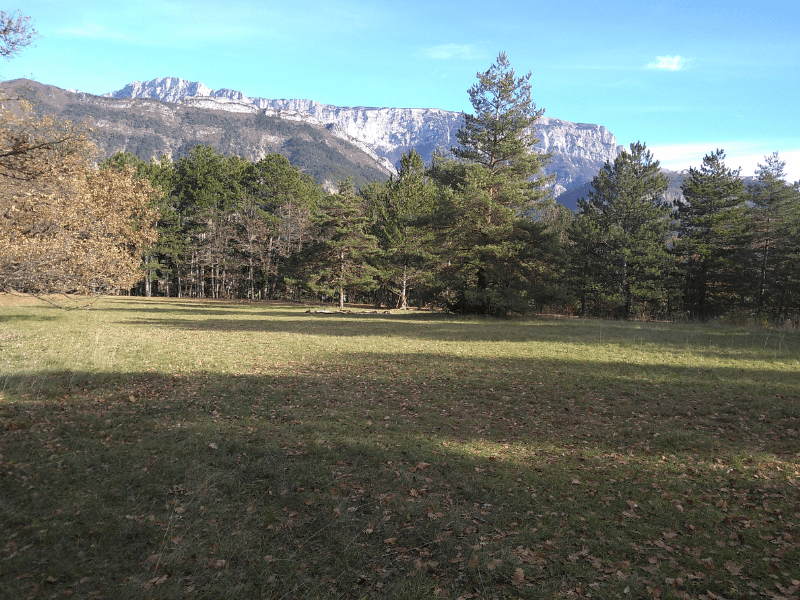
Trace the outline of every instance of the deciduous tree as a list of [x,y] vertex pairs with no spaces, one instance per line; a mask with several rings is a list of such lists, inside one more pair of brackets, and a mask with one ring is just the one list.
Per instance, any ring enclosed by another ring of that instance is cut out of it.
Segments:
[[17,55],[34,42],[40,36],[33,26],[31,18],[17,11],[13,12],[0,11],[0,57],[10,60]]
[[87,166],[82,172],[77,173],[46,190],[16,193],[4,189],[3,234],[0,238],[0,281],[5,289],[37,294],[66,293],[101,294],[131,287],[142,278],[141,257],[146,247],[155,241],[155,214],[148,206],[154,192],[147,182],[136,178],[132,169],[98,171]]
[[86,129],[48,116],[38,117],[24,100],[4,102],[0,110],[0,261],[0,288],[37,294],[61,292],[100,294],[129,287],[141,278],[141,251],[155,239],[153,214],[147,207],[154,192],[147,182],[137,180],[132,170],[118,171],[99,171],[91,166],[95,148],[88,142]]

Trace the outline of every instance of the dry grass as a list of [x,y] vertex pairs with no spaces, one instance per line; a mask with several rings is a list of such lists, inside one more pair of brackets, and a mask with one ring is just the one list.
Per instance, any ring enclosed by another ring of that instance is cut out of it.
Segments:
[[793,597],[800,586],[798,470],[800,466],[800,339],[799,332],[722,326],[652,324],[546,319],[466,319],[420,313],[385,315],[319,315],[297,306],[123,298],[102,300],[90,311],[62,311],[41,303],[0,300],[0,530],[0,597],[174,598],[431,598],[651,597],[690,598]]

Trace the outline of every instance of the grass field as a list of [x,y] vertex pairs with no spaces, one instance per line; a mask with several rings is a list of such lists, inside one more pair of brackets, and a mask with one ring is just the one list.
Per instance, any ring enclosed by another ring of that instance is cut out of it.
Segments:
[[476,598],[798,598],[800,589],[800,332],[716,325],[610,322],[547,318],[499,320],[411,312],[391,315],[308,314],[298,306],[133,298],[103,299],[90,310],[63,311],[37,301],[0,296],[0,598]]

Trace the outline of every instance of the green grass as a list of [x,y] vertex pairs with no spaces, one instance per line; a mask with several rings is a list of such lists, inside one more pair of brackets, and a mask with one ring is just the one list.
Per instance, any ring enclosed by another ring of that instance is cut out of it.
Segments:
[[0,597],[5,598],[556,598],[796,598],[800,582],[800,332],[716,325],[608,322],[561,319],[493,320],[411,312],[391,315],[312,315],[297,306],[132,298],[104,299],[90,311],[70,311],[0,296]]

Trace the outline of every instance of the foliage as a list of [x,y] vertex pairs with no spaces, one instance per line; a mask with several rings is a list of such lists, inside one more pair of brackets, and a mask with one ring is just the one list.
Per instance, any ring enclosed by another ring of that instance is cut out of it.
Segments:
[[544,113],[544,109],[537,109],[531,98],[530,71],[522,77],[516,78],[505,53],[501,52],[496,61],[486,72],[476,74],[478,81],[468,91],[474,114],[464,114],[464,126],[455,134],[460,145],[452,149],[454,156],[468,163],[480,165],[487,175],[482,184],[493,202],[516,211],[524,211],[549,195],[544,185],[554,178],[542,178],[541,171],[551,157],[536,152],[532,149],[537,142],[534,129],[536,121]]
[[743,288],[742,265],[748,263],[746,253],[749,224],[746,212],[746,188],[740,177],[740,170],[733,171],[724,165],[725,153],[719,149],[705,156],[699,169],[691,168],[682,185],[683,199],[677,206],[678,228],[678,240],[674,249],[679,258],[684,284],[684,310],[694,318],[705,320],[715,315],[725,313],[735,305],[738,291]]
[[[582,285],[590,285],[602,290],[602,305],[594,308],[600,311],[607,310],[606,305],[614,315],[628,319],[637,311],[664,313],[669,296],[668,283],[674,260],[668,252],[668,238],[672,230],[671,210],[663,198],[668,179],[660,173],[659,164],[641,142],[631,144],[629,151],[623,150],[612,163],[607,163],[592,182],[592,188],[587,198],[580,200],[577,229],[583,237],[580,248],[592,255],[592,259],[586,258],[583,272],[590,280],[583,279]],[[580,289],[579,294],[585,298],[588,290]]]
[[[531,72],[518,78],[503,52],[468,91],[474,112],[466,116],[450,156],[437,153],[429,165],[413,150],[401,156],[399,173],[387,180],[362,173],[333,195],[323,189],[352,170],[333,159],[338,144],[318,129],[257,114],[243,115],[181,108],[173,116],[188,135],[157,160],[153,156],[174,125],[155,112],[140,117],[147,134],[115,136],[114,143],[128,149],[100,162],[121,187],[148,204],[123,218],[134,237],[115,246],[127,248],[126,277],[117,272],[117,290],[105,263],[94,280],[77,272],[103,263],[75,258],[52,246],[74,229],[79,240],[93,239],[86,222],[68,225],[65,199],[73,196],[90,203],[93,169],[87,167],[96,157],[86,126],[36,114],[27,101],[6,97],[0,116],[0,218],[9,233],[3,238],[2,285],[33,291],[88,289],[150,295],[208,298],[339,300],[405,308],[413,304],[457,312],[497,315],[546,311],[623,318],[719,318],[800,323],[800,184],[788,185],[778,155],[769,156],[745,194],[740,173],[726,168],[721,149],[709,154],[699,168],[675,177],[670,190],[656,160],[640,142],[600,169],[576,216],[548,197],[550,181],[541,170],[552,157],[534,152],[536,122],[543,113],[531,100]],[[114,107],[67,100],[54,87],[52,97],[39,94],[42,106],[58,106],[77,119],[93,114],[115,124]],[[5,45],[10,58],[36,36],[27,17],[2,13],[8,37],[18,36],[18,45]],[[99,219],[104,206],[101,201],[86,214]],[[155,242],[144,225],[155,217]],[[50,221],[34,224],[33,205],[42,206],[36,217]],[[139,253],[138,281],[130,262]],[[195,145],[200,131],[212,145]],[[110,246],[111,230],[99,234]],[[66,273],[56,286],[57,271]]]
[[397,307],[403,309],[407,308],[409,295],[412,290],[421,302],[427,290],[434,286],[434,254],[431,228],[423,226],[424,220],[430,216],[434,206],[436,190],[427,176],[421,156],[413,150],[402,155],[397,177],[392,177],[389,182],[383,185],[377,183],[361,189],[360,196],[365,199],[367,214],[374,219],[373,231],[383,252],[381,266],[382,276],[393,294],[397,296]]
[[375,287],[376,268],[370,263],[378,252],[377,239],[369,231],[370,220],[364,215],[360,198],[356,195],[351,180],[339,183],[339,193],[326,197],[316,218],[316,225],[319,230],[319,240],[310,250],[312,270],[305,283],[312,291],[328,296],[338,296],[339,307],[343,309],[346,291],[370,290]]
[[753,271],[756,288],[754,292],[756,309],[759,314],[785,315],[790,307],[796,310],[800,307],[800,288],[798,284],[797,258],[798,254],[797,232],[800,221],[800,195],[797,185],[791,187],[785,180],[784,163],[775,152],[765,157],[765,164],[759,164],[756,182],[749,188],[749,199],[752,205],[750,216],[754,223],[755,231],[753,241],[754,260]]
[[488,71],[477,74],[478,81],[468,91],[475,115],[465,115],[465,122],[457,137],[461,146],[451,149],[458,161],[436,154],[428,174],[440,187],[432,223],[439,236],[440,270],[444,287],[442,293],[447,306],[451,311],[503,315],[512,312],[526,312],[536,295],[536,276],[547,261],[543,260],[548,242],[542,225],[531,221],[523,215],[546,197],[546,179],[541,178],[541,170],[549,156],[537,154],[532,148],[535,141],[532,128],[542,111],[537,111],[530,97],[530,73],[517,79],[505,55],[501,53]]
[[97,171],[90,166],[93,147],[87,142],[85,130],[49,117],[36,118],[26,102],[20,101],[0,108],[0,216],[3,232],[0,242],[0,286],[5,289],[38,294],[64,293],[101,294],[132,286],[140,277],[140,257],[145,248],[155,240],[152,212],[147,208],[153,193],[148,183],[134,179],[132,171]]

